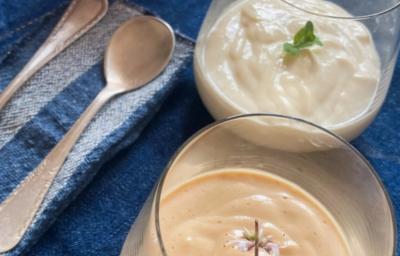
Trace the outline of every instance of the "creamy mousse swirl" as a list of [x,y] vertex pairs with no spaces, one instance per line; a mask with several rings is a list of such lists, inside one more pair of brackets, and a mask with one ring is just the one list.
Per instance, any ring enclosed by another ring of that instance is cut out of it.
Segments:
[[[264,112],[281,114],[303,118],[328,128],[345,124],[358,118],[367,110],[376,92],[380,76],[380,60],[369,31],[360,21],[327,18],[314,15],[308,15],[280,0],[242,0],[236,2],[223,13],[201,44],[197,46],[199,53],[197,72],[201,85],[220,94],[226,105],[223,112],[215,112],[217,116],[244,113]],[[305,24],[310,19],[315,26],[315,32],[323,43],[323,47],[318,46],[303,50],[298,57],[286,56],[282,49],[283,43],[292,41],[293,37]],[[305,9],[320,14],[342,16],[351,16],[344,9],[328,1],[320,0],[301,0],[301,6]]]

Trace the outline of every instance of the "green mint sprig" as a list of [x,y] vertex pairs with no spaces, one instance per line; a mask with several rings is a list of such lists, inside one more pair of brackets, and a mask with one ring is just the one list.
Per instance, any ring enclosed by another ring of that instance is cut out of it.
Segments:
[[296,56],[300,54],[301,50],[316,45],[323,46],[323,44],[321,40],[314,33],[314,26],[312,22],[308,21],[305,26],[298,31],[294,37],[293,43],[285,43],[283,46],[284,51],[288,54],[294,56]]

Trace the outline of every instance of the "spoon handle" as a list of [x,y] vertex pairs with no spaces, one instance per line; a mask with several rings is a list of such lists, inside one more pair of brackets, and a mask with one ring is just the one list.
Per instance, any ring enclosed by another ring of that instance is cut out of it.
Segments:
[[97,96],[91,104],[85,111],[57,145],[51,151],[35,170],[32,171],[13,192],[0,206],[0,253],[8,251],[16,246],[28,228],[41,204],[49,188],[57,174],[63,165],[69,153],[91,120],[107,101],[117,94],[118,92],[106,86]]
[[53,58],[97,23],[106,13],[108,6],[108,0],[73,0],[57,25],[43,44],[15,78],[11,82],[0,95],[0,109],[2,109],[21,86],[34,74]]

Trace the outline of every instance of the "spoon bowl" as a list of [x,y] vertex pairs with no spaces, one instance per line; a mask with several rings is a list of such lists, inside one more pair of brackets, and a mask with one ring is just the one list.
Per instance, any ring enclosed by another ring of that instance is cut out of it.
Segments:
[[134,90],[148,83],[163,71],[170,59],[175,45],[175,37],[173,35],[172,29],[168,24],[161,20],[150,16],[138,16],[123,24],[115,33],[110,42],[106,52],[104,66],[105,70],[105,74],[108,84],[123,90]]

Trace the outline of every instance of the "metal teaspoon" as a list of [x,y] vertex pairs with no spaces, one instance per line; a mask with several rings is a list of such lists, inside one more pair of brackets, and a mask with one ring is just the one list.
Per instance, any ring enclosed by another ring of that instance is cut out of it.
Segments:
[[175,39],[173,31],[170,26],[160,19],[149,16],[137,16],[122,25],[114,34],[107,48],[104,65],[107,86],[100,92],[92,103],[71,128],[40,164],[14,191],[0,206],[0,253],[8,251],[15,247],[19,242],[28,228],[41,204],[50,186],[66,159],[69,153],[91,120],[104,104],[117,95],[137,89],[147,84],[161,73],[170,61],[175,45]]
[[108,10],[108,0],[73,0],[65,12],[63,16],[49,36],[39,49],[24,67],[3,91],[0,96],[0,110],[3,109],[8,102],[17,91],[23,86],[25,82],[57,55],[90,29],[102,19]]

